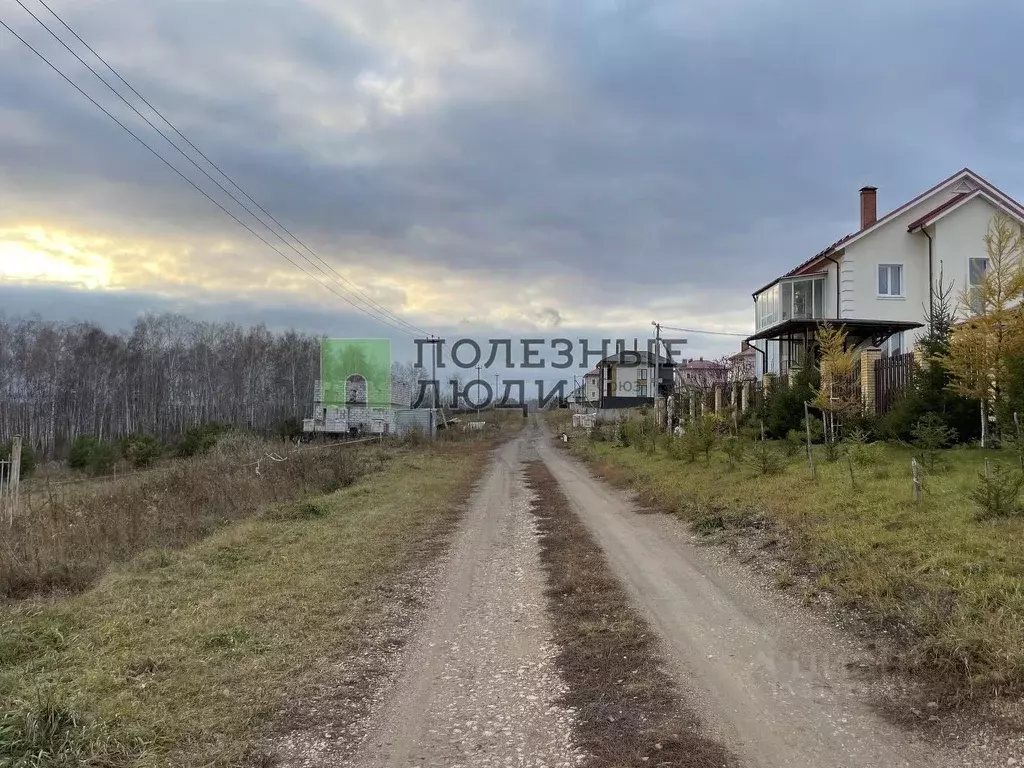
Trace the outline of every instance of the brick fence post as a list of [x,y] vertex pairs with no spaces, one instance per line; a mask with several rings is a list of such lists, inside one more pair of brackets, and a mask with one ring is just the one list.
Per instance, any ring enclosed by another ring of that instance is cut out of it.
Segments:
[[862,402],[866,411],[872,413],[876,411],[876,376],[875,363],[881,358],[882,354],[880,349],[872,347],[862,351],[860,358],[860,381]]
[[714,413],[717,414],[723,411],[723,389],[721,385],[715,384],[713,389],[714,407]]
[[751,406],[751,393],[752,385],[750,381],[744,381],[741,385],[741,411],[745,414]]

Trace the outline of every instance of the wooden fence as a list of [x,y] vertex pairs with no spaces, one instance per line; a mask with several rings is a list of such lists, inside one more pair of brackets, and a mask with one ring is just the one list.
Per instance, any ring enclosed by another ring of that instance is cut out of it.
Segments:
[[12,441],[9,459],[0,460],[0,520],[8,525],[12,524],[18,506],[20,489],[19,488],[21,461],[21,436],[15,436]]
[[915,360],[912,352],[881,358],[875,361],[875,411],[879,414],[887,413],[902,394],[906,391],[913,381],[915,366]]

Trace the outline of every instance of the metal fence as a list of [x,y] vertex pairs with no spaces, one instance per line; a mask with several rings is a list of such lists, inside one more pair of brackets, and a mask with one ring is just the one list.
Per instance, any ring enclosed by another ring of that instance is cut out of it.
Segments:
[[5,460],[0,460],[0,519],[8,525],[12,525],[19,501],[19,490],[21,455],[21,436],[15,436],[11,443],[11,449],[9,458]]
[[909,387],[913,380],[915,368],[915,360],[912,352],[881,358],[875,361],[875,403],[876,413],[880,414],[887,413],[899,398]]

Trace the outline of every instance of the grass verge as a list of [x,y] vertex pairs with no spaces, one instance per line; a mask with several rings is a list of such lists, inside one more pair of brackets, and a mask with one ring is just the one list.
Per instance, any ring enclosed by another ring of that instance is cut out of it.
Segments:
[[273,506],[260,516],[222,529],[187,550],[151,549],[109,572],[91,590],[71,596],[0,603],[0,713],[0,765],[52,768],[89,765],[111,768],[171,766],[236,766],[261,764],[252,747],[296,701],[318,688],[326,671],[365,650],[366,638],[376,635],[396,581],[430,563],[456,524],[465,500],[490,454],[476,445],[449,445],[397,452],[380,471],[330,495]]
[[1018,694],[1024,690],[1024,546],[1024,520],[978,521],[968,496],[986,460],[1012,463],[1013,458],[995,451],[951,450],[944,453],[948,469],[926,476],[924,498],[914,501],[910,473],[911,450],[878,444],[868,464],[852,465],[845,459],[830,463],[817,454],[817,479],[811,479],[805,457],[785,458],[778,474],[762,474],[717,452],[689,463],[674,459],[660,445],[657,452],[579,438],[573,451],[591,462],[604,478],[635,488],[644,500],[687,519],[698,533],[744,536],[747,531],[769,526],[795,576],[801,577],[809,598],[824,596],[897,639],[894,661],[900,671],[911,673],[935,694],[951,702],[981,695]]
[[700,721],[682,705],[680,695],[662,661],[656,637],[644,619],[631,607],[627,593],[612,573],[599,546],[570,507],[557,482],[542,461],[528,464],[528,483],[537,496],[533,506],[541,535],[541,555],[548,581],[547,595],[559,651],[557,663],[568,688],[563,703],[577,712],[579,745],[588,755],[587,767],[600,768],[673,765],[685,768],[717,768],[737,764],[726,748],[700,734]]
[[266,504],[327,492],[352,484],[358,476],[377,468],[380,449],[375,446],[306,447],[288,452],[286,461],[278,461],[267,456],[284,450],[280,444],[241,435],[226,436],[209,455],[174,462],[143,475],[70,486],[26,497],[26,507],[0,541],[0,597],[21,597],[46,591],[74,591],[87,588],[110,564],[126,560],[147,547],[181,547],[205,537],[224,524],[250,517]]

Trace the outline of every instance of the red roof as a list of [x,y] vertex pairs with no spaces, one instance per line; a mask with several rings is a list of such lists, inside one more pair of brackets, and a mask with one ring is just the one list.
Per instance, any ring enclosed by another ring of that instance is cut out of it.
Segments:
[[[965,167],[907,202],[879,218],[869,226],[846,235],[783,275],[754,292],[755,296],[762,291],[775,284],[779,279],[798,275],[822,259],[838,251],[850,240],[887,222],[923,200],[927,197],[960,177],[969,175],[979,184],[982,190],[989,190],[992,194],[987,196],[998,204],[1013,212],[1018,216],[1024,219],[1024,206],[969,169]],[[910,226],[911,230],[937,216],[955,205],[972,192],[957,194],[954,198],[926,214]]]
[[908,226],[908,231],[912,231],[926,224],[943,212],[954,206],[970,194],[967,192],[960,192],[949,200],[923,215]]

